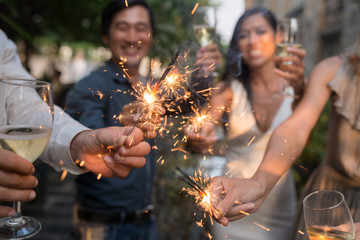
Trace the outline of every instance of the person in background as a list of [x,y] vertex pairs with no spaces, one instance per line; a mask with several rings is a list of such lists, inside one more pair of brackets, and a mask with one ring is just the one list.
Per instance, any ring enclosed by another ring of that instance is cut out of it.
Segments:
[[[106,128],[95,130],[90,130],[73,119],[61,109],[54,105],[54,120],[53,129],[49,144],[40,158],[45,162],[52,166],[55,170],[60,171],[65,167],[71,174],[81,174],[90,171],[108,177],[127,177],[132,167],[142,167],[145,163],[145,155],[149,153],[150,147],[147,143],[142,141],[143,137],[143,133],[140,129],[124,128],[118,127]],[[0,149],[0,201],[8,202],[13,201],[29,201],[35,199],[35,193],[32,189],[37,186],[38,182],[36,178],[31,175],[35,172],[33,164],[16,154],[4,149]],[[0,29],[0,78],[5,78],[34,79],[22,66],[14,44]],[[0,206],[0,217],[8,216],[14,213],[14,209],[7,206]],[[115,153],[102,158],[97,154],[108,153],[106,146],[117,146]],[[85,164],[82,168],[73,162],[78,159],[84,160]],[[1,98],[11,99],[12,96],[2,94]],[[60,166],[60,160],[64,162],[64,166]],[[125,141],[125,144],[119,145],[120,141]]]
[[[252,177],[262,160],[267,144],[273,130],[291,115],[294,103],[294,97],[280,97],[285,79],[289,79],[292,85],[287,91],[301,97],[304,83],[304,66],[303,59],[306,53],[305,49],[286,49],[293,54],[280,59],[275,56],[275,47],[281,40],[276,31],[277,21],[272,12],[262,7],[254,7],[246,10],[236,24],[227,57],[226,68],[224,76],[218,87],[218,91],[213,94],[210,101],[210,113],[216,122],[223,122],[223,116],[227,111],[229,127],[226,131],[226,142],[227,148],[223,150],[227,161],[224,172],[236,178],[248,178]],[[269,196],[265,205],[256,213],[246,217],[243,221],[233,222],[225,228],[219,224],[214,224],[212,231],[214,239],[225,239],[260,240],[290,240],[291,228],[295,215],[295,206],[296,202],[295,185],[290,170],[283,176]],[[186,131],[191,150],[206,154],[217,139],[214,124],[210,124],[199,132]],[[250,201],[238,208],[243,212],[249,211],[255,206]],[[281,64],[285,61],[292,61],[291,65]]]
[[[307,83],[304,96],[291,116],[275,129],[268,144],[264,157],[259,167],[254,175],[247,179],[220,177],[212,179],[211,183],[214,187],[214,205],[218,212],[217,219],[223,226],[245,216],[237,211],[242,205],[234,206],[234,202],[246,203],[251,202],[255,204],[255,208],[250,211],[250,217],[257,209],[261,210],[264,204],[266,204],[273,188],[279,180],[288,170],[305,147],[312,130],[329,98],[331,105],[329,118],[328,141],[326,149],[325,159],[311,175],[304,189],[300,203],[307,194],[319,190],[330,189],[342,192],[348,205],[354,221],[360,222],[360,161],[359,157],[360,135],[360,92],[360,37],[359,33],[355,51],[348,55],[340,55],[327,58],[318,63],[312,72]],[[303,235],[298,231],[306,233],[302,205],[299,212],[292,239],[308,239],[307,234]],[[217,195],[224,190],[224,198]],[[359,236],[359,222],[357,226],[357,240]]]
[[[131,93],[135,84],[146,84],[149,79],[140,76],[139,71],[140,62],[149,52],[152,46],[155,29],[153,12],[146,2],[141,0],[130,0],[126,2],[122,0],[117,0],[109,3],[102,13],[102,22],[101,26],[103,41],[110,49],[112,56],[105,64],[77,83],[69,93],[66,102],[67,112],[86,126],[95,129],[108,126],[115,126],[128,125],[133,126],[137,123],[134,119],[133,110],[137,104],[130,105],[137,99]],[[157,239],[157,230],[153,213],[153,208],[151,196],[155,172],[155,161],[154,152],[152,151],[147,157],[146,167],[132,170],[126,179],[106,178],[96,179],[96,175],[89,173],[79,176],[76,181],[77,193],[77,198],[74,210],[74,229],[77,239],[85,239],[90,234],[92,239],[135,239],[152,240]],[[198,55],[205,54],[212,59],[211,65],[220,58],[218,47],[214,44],[204,48]],[[146,125],[140,125],[147,138],[155,137],[156,133],[147,129]],[[165,115],[165,109],[160,108],[159,112]],[[153,139],[148,141],[153,147]]]

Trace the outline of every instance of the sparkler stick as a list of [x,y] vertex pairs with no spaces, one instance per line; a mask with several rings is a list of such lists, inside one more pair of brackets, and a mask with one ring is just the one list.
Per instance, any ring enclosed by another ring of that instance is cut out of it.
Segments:
[[179,176],[177,175],[179,179],[183,180],[186,183],[197,191],[201,194],[203,195],[207,195],[207,194],[200,185],[199,185],[191,178],[182,170],[181,171],[180,167],[176,167],[176,169],[180,172],[182,176]]

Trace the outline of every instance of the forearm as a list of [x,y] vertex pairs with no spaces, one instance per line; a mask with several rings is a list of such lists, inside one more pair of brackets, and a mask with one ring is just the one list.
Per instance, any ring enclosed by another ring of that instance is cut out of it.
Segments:
[[59,171],[64,168],[68,170],[71,174],[80,174],[84,172],[84,170],[78,167],[74,162],[76,160],[71,157],[70,149],[70,145],[72,140],[76,135],[82,131],[87,130],[87,128],[70,117],[69,115],[62,111],[62,109],[55,106],[54,121],[53,131],[51,137],[49,144],[42,156],[40,157],[43,161],[52,166],[55,170]]
[[301,153],[305,146],[308,138],[307,130],[302,130],[298,127],[295,131],[294,129],[294,125],[284,123],[274,131],[271,137],[269,142],[262,162],[258,169],[253,178],[261,182],[267,186],[267,190],[270,191],[282,175],[284,175],[290,168],[297,158]]

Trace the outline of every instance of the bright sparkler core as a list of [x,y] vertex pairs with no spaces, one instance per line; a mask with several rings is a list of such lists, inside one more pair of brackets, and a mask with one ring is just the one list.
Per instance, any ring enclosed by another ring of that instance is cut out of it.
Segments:
[[166,77],[166,80],[169,85],[171,85],[176,82],[179,77],[177,74],[171,74],[170,76]]
[[147,102],[145,103],[151,104],[155,102],[156,98],[153,93],[145,92],[144,95],[144,100]]

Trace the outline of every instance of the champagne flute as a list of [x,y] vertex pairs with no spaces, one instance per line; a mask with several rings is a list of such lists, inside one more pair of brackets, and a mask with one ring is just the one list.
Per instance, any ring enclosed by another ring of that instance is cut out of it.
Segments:
[[[201,47],[205,47],[213,42],[212,40],[215,34],[216,24],[217,19],[216,18],[216,12],[215,7],[211,6],[201,6],[203,7],[198,7],[196,11],[193,16],[193,28],[195,35],[195,37],[199,43]],[[198,74],[201,75],[208,76],[210,72],[205,69],[201,69],[200,73]]]
[[[0,148],[14,152],[31,162],[35,161],[41,155],[48,143],[52,131],[53,117],[53,103],[51,85],[45,82],[34,80],[10,79],[0,79]],[[37,219],[21,215],[21,202],[14,202],[13,206],[15,213],[13,216],[0,219],[0,239],[24,239],[33,236],[39,232],[41,228],[41,224]]]
[[[296,18],[290,18],[279,21],[277,27],[277,31],[281,39],[281,43],[277,44],[276,47],[276,55],[281,58],[281,57],[285,57],[293,55],[290,53],[288,53],[286,49],[290,47],[293,48],[301,48],[301,44],[299,42],[299,29],[298,22]],[[286,78],[285,81],[281,94],[279,95],[282,96],[294,97],[294,95],[290,94],[288,90],[289,84],[289,82]],[[284,65],[290,65],[293,63],[290,61],[285,61],[281,63]]]
[[310,240],[315,240],[320,239],[327,240],[351,240],[355,239],[355,233],[353,220],[344,197],[342,193],[334,190],[323,190],[314,192],[306,196],[303,202],[304,208],[304,214],[305,224]]
[[193,27],[195,35],[195,37],[198,41],[199,43],[202,47],[206,46],[211,43],[212,43],[212,38],[213,38],[215,34],[216,24],[216,11],[214,7],[212,6],[201,6],[203,7],[198,7],[194,15],[193,22]]

